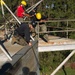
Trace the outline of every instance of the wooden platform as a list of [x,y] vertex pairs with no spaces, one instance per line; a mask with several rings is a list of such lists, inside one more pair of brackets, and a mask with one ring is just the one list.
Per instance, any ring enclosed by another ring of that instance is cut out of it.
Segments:
[[66,50],[70,50],[71,48],[71,50],[75,49],[75,40],[71,39],[64,38],[53,36],[49,36],[49,42],[48,43],[44,41],[41,39],[39,39],[38,47],[38,51],[41,52],[53,51]]

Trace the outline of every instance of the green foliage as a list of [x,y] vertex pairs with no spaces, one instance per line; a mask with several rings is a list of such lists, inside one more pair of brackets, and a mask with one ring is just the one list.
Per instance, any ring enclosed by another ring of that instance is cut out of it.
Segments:
[[[60,51],[58,52],[49,52],[39,53],[39,58],[41,69],[42,70],[40,70],[42,74],[48,74],[49,71],[49,73],[52,72],[65,58],[67,57],[71,51]],[[74,61],[74,57],[75,57],[74,55],[69,61],[70,62]]]
[[[70,67],[66,67],[65,70],[67,75],[75,75],[75,69],[71,69]],[[62,69],[60,70],[55,74],[58,75],[65,75]]]

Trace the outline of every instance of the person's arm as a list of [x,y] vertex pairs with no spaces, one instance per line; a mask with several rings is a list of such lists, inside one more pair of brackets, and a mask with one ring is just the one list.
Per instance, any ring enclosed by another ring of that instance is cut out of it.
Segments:
[[23,13],[24,16],[30,17],[30,15],[24,12]]
[[40,22],[45,22],[47,20],[40,20]]

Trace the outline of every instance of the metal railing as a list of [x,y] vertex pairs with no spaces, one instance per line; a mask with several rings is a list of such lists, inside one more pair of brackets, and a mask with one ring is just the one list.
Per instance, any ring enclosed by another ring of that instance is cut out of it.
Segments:
[[[36,33],[38,34],[38,38],[40,34],[42,34],[42,33],[59,33],[60,32],[61,33],[65,32],[66,33],[66,36],[68,38],[69,35],[69,32],[75,32],[75,29],[72,27],[72,24],[69,24],[69,22],[75,22],[75,19],[65,19],[65,20],[48,20],[48,21],[45,21],[46,26],[48,30],[46,32],[43,32],[43,31],[39,31],[39,27],[43,25],[39,25],[39,22],[37,22],[38,24],[37,25],[38,25],[38,28]],[[17,23],[17,21],[11,21],[12,23]],[[65,23],[65,25],[64,26],[62,24],[60,25],[60,24],[62,22],[62,23]],[[22,21],[22,22],[27,22],[27,23],[31,21]],[[1,27],[3,27],[4,26],[4,23],[3,26],[2,25],[0,26],[0,29],[1,29]],[[56,23],[56,25],[53,25],[53,23]],[[5,23],[6,26],[8,23]],[[53,30],[50,30],[51,27]],[[2,23],[1,24],[2,24]],[[51,25],[52,24],[52,25]]]
[[[47,29],[49,29],[50,30],[45,31],[47,32],[39,31],[39,28],[41,25],[40,26],[38,21],[38,31],[37,32],[38,36],[43,33],[60,33],[58,32],[62,33],[66,33],[66,38],[68,38],[69,34],[69,32],[75,32],[75,28],[71,26],[74,25],[69,23],[70,22],[75,22],[75,19],[67,19],[63,20],[51,20],[45,21]],[[59,25],[59,23],[62,23],[60,22],[65,23],[67,24],[63,26],[61,25],[63,24]],[[50,25],[53,23],[57,23],[57,24],[53,26],[54,25]],[[52,28],[54,30],[51,30],[48,28]],[[50,23],[50,24],[49,25],[49,23]],[[47,26],[47,24],[48,24],[48,25]]]

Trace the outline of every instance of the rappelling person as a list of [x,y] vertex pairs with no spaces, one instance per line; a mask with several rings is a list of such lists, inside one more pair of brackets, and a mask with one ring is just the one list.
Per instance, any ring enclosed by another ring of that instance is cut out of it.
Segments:
[[26,4],[27,5],[26,1],[22,0],[24,1],[21,1],[21,4],[17,7],[16,11],[16,15],[20,21],[23,21],[24,17],[27,16],[29,17],[30,15],[26,13],[25,8]]
[[38,21],[40,26],[39,27],[39,31],[45,32],[40,35],[41,37],[42,35],[42,39],[46,42],[50,41],[49,40],[48,35],[49,34],[45,33],[47,31],[46,22],[45,22],[47,19],[47,17],[43,15],[39,12],[36,12],[37,9],[35,7],[35,10],[34,8],[32,12],[30,12],[30,15],[32,15],[31,19],[31,23],[33,27],[34,27],[36,32],[38,31],[38,26],[37,21]]

